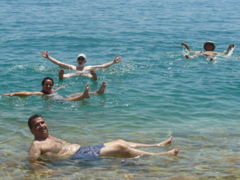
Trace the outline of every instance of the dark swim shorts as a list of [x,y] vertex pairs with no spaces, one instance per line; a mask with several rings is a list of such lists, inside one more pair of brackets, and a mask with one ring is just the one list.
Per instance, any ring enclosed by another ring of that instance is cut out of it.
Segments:
[[72,156],[72,159],[86,159],[99,157],[100,153],[100,151],[104,146],[105,148],[104,144],[99,144],[101,145],[88,146],[84,147],[80,147],[78,151]]

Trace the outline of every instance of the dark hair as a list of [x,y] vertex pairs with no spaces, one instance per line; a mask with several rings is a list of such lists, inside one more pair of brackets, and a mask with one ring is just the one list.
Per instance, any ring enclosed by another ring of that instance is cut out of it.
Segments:
[[46,80],[51,80],[53,85],[54,85],[54,80],[52,78],[48,77],[47,77],[43,79],[41,85],[43,86]]
[[208,44],[212,45],[212,52],[215,48],[215,46],[213,42],[209,41],[207,42],[205,42],[203,46],[203,47],[206,51],[206,47]]
[[28,119],[28,125],[31,130],[32,126],[32,121],[37,118],[41,117],[43,120],[43,117],[41,115],[37,114],[33,115]]

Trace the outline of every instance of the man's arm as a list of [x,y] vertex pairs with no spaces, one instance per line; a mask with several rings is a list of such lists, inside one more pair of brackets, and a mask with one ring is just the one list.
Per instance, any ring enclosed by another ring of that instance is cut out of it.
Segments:
[[73,70],[76,70],[76,66],[71,65],[67,64],[66,64],[55,59],[50,56],[49,57],[48,51],[41,51],[41,53],[40,53],[42,57],[43,57],[49,60],[53,63],[61,67]]
[[49,169],[45,166],[40,163],[39,164],[37,159],[40,157],[41,153],[41,150],[39,144],[35,142],[34,141],[28,151],[29,157],[29,159],[28,159],[31,164],[31,167],[35,170],[37,170],[43,174],[50,174],[48,175],[54,174],[53,170]]
[[53,90],[56,92],[58,90],[66,88],[63,86],[61,87],[59,87]]
[[25,96],[40,95],[44,95],[44,93],[40,92],[31,92],[21,91],[23,92],[18,92],[7,94],[3,94],[3,96],[10,96],[8,97],[17,96],[24,97]]
[[98,68],[106,68],[116,63],[118,63],[122,61],[122,57],[115,57],[114,60],[108,63],[103,64],[101,65],[91,66],[90,70],[91,69]]
[[189,52],[194,52],[194,51],[190,49],[190,48],[187,44],[183,42],[183,43],[180,44],[185,47]]
[[235,48],[235,45],[234,44],[230,44],[227,50],[223,52],[225,53],[222,54],[228,55],[231,50]]
[[39,158],[41,154],[41,150],[38,144],[39,143],[33,142],[32,142],[31,146],[28,151],[29,157],[29,162],[32,163],[37,163],[37,159]]
[[195,51],[195,54],[191,56],[187,54],[183,56],[187,59],[191,59],[195,58],[199,56],[202,56],[203,55],[203,51]]

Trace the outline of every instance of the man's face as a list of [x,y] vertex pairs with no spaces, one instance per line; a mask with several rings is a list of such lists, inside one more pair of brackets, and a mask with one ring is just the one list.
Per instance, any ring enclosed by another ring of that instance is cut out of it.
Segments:
[[40,118],[35,118],[32,122],[32,128],[30,130],[35,137],[35,139],[42,139],[47,138],[49,134],[48,133],[48,129],[47,125],[44,120],[43,118],[39,117]]
[[86,59],[84,57],[80,56],[80,58],[79,56],[77,60],[78,66],[80,66],[81,67],[82,65],[83,67],[86,62]]
[[208,51],[213,51],[214,50],[214,46],[211,44],[206,44],[205,46],[205,50]]
[[42,87],[44,92],[45,92],[50,94],[53,86],[53,82],[49,79],[45,80],[45,81]]

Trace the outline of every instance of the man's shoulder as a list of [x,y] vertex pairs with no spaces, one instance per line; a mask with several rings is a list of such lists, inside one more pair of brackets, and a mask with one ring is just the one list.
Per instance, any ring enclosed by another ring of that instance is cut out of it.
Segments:
[[206,55],[210,56],[218,54],[218,52],[210,51],[206,51],[202,53],[205,55]]
[[32,143],[32,145],[39,145],[44,144],[50,140],[48,139],[53,139],[56,137],[51,137],[53,136],[49,137],[43,140],[34,139]]
[[94,66],[89,66],[91,65],[87,66],[84,66],[84,70],[92,70],[90,69]]
[[43,143],[42,142],[42,141],[34,140],[31,145],[31,146],[35,147],[33,146],[38,146]]
[[73,65],[69,65],[70,69],[75,70],[77,70],[77,66]]
[[39,150],[41,145],[40,145],[39,141],[34,140],[29,148],[28,152],[31,154]]

